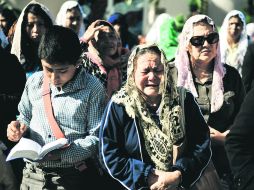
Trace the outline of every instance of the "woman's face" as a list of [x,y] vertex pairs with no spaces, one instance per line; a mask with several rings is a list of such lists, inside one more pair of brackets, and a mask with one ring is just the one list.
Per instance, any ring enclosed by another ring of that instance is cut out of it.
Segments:
[[103,26],[100,30],[95,36],[96,44],[97,49],[98,47],[99,52],[103,53],[105,55],[110,56],[114,55],[117,51],[118,43],[118,39],[116,35],[118,35],[108,26]]
[[228,32],[229,38],[230,36],[232,40],[233,39],[237,41],[240,39],[241,34],[243,30],[243,24],[241,20],[238,16],[234,16],[230,18],[228,24]]
[[138,89],[143,92],[146,96],[155,100],[160,98],[159,90],[160,86],[160,83],[164,81],[164,67],[162,63],[161,62],[161,58],[159,54],[153,53],[148,52],[144,54],[143,54],[138,57],[134,71],[134,77],[135,83]]
[[80,28],[81,27],[82,17],[80,12],[78,8],[74,8],[69,10],[68,10],[66,14],[65,26],[64,27],[72,29],[78,36]]
[[[199,46],[195,46],[190,43],[189,44],[187,48],[188,53],[189,51],[191,62],[194,63],[205,64],[209,64],[215,57],[217,53],[217,50],[218,42],[212,44],[208,43],[207,38],[204,42],[204,44]],[[198,36],[203,36],[207,37],[209,34],[214,33],[212,26],[205,24],[202,23],[202,24],[195,25],[193,28],[193,37]]]
[[27,18],[27,23],[25,27],[25,29],[27,33],[29,38],[34,42],[38,43],[40,40],[42,36],[46,31],[46,29],[44,21],[40,16],[35,15],[31,13],[28,13]]

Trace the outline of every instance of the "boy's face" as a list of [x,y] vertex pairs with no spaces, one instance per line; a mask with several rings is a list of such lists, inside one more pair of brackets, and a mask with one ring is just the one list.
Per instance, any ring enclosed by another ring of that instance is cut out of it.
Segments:
[[77,67],[77,65],[69,64],[68,63],[64,64],[64,65],[57,62],[53,64],[50,64],[46,61],[42,59],[41,61],[44,73],[49,79],[50,83],[57,87],[62,87],[74,77]]

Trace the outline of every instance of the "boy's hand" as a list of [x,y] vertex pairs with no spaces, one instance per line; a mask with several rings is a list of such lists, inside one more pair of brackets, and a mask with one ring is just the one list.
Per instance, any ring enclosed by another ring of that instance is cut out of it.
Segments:
[[19,141],[21,137],[22,137],[24,133],[27,129],[27,128],[24,124],[19,122],[20,121],[13,121],[9,124],[8,125],[7,132],[7,136],[10,141],[14,141],[15,142]]

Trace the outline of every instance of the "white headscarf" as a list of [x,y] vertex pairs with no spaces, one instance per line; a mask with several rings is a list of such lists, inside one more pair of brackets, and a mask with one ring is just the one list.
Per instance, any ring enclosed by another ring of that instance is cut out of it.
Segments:
[[160,28],[163,23],[165,20],[169,20],[171,17],[170,15],[166,13],[163,13],[159,15],[158,16],[155,20],[153,24],[148,32],[146,36],[146,42],[151,43],[159,43],[160,37]]
[[223,23],[220,29],[219,36],[220,34],[220,40],[221,54],[222,62],[225,63],[230,64],[226,62],[228,54],[228,51],[229,45],[227,40],[228,32],[229,19],[234,16],[238,16],[241,20],[243,24],[243,28],[238,45],[236,59],[231,65],[231,66],[235,67],[239,72],[241,76],[242,72],[242,66],[244,57],[247,49],[248,43],[247,33],[246,28],[246,22],[244,14],[240,11],[236,10],[233,10],[229,12],[224,19]]
[[251,37],[254,36],[254,23],[249,23],[246,25],[246,29],[247,35]]
[[[182,32],[179,37],[179,44],[175,60],[176,66],[178,70],[178,78],[177,85],[182,86],[191,91],[194,97],[198,97],[197,91],[194,84],[193,77],[191,71],[190,64],[191,64],[188,56],[187,47],[189,45],[191,37],[193,36],[193,32],[194,24],[203,20],[206,19],[208,23],[212,26],[214,32],[216,30],[215,25],[213,20],[209,17],[205,15],[198,14],[189,18],[186,22],[183,28]],[[224,90],[223,83],[223,78],[225,74],[225,70],[221,61],[220,54],[220,48],[219,43],[217,49],[217,54],[215,58],[214,68],[213,72],[213,76],[211,98],[211,113],[218,111],[221,107],[223,103],[223,94]]]
[[19,61],[21,61],[21,49],[22,27],[23,19],[25,11],[29,5],[33,4],[37,4],[41,6],[41,7],[44,11],[51,19],[53,24],[54,24],[54,21],[52,16],[48,8],[42,4],[39,3],[33,0],[28,4],[27,5],[22,11],[20,15],[16,24],[15,32],[14,34],[12,46],[11,51],[12,54],[16,55]]
[[66,15],[67,11],[70,9],[75,8],[73,7],[78,7],[78,8],[80,11],[82,18],[80,22],[81,22],[81,24],[80,29],[78,34],[79,38],[82,37],[85,31],[85,27],[84,24],[83,19],[85,16],[85,15],[81,7],[77,1],[65,1],[67,2],[63,3],[56,17],[56,24],[61,26],[65,27]]

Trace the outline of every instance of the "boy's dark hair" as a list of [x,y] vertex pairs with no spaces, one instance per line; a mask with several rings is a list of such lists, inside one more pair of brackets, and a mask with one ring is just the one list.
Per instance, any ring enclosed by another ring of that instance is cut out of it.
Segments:
[[77,62],[80,56],[81,52],[81,48],[79,39],[76,33],[70,29],[60,26],[56,26],[51,27],[42,37],[40,42],[38,51],[38,55],[40,59],[44,59],[46,61],[50,64],[58,63],[63,64],[77,64]]

